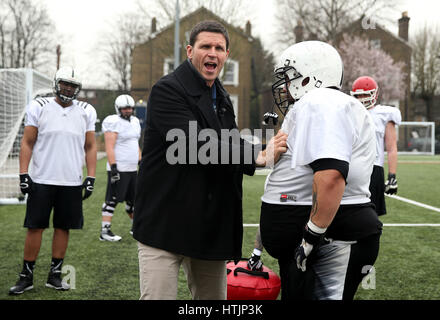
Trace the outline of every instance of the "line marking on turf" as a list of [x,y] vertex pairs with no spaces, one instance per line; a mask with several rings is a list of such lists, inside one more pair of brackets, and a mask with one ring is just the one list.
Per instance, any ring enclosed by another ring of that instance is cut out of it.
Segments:
[[[440,227],[440,224],[422,223],[389,223],[387,224],[383,224],[383,226],[388,227]],[[243,224],[244,227],[257,227],[260,225],[258,224]]]
[[430,160],[419,160],[421,161],[413,160],[398,160],[398,163],[407,164],[440,164],[440,161]]
[[388,197],[396,199],[404,202],[418,206],[429,210],[435,211],[440,213],[440,208],[435,207],[409,199],[395,195],[385,195]]

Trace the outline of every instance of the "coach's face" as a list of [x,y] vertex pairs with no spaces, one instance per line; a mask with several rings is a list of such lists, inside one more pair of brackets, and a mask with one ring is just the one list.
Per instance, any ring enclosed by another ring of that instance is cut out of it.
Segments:
[[226,40],[222,33],[206,32],[200,32],[197,36],[194,46],[188,45],[187,48],[187,55],[193,65],[199,72],[206,81],[207,85],[211,86],[220,73],[229,54],[229,50],[226,47]]

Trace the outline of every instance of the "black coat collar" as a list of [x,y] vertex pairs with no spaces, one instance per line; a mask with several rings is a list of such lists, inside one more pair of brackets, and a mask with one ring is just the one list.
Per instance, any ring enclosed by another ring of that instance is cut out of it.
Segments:
[[[216,131],[220,133],[220,124],[216,114],[212,107],[211,88],[207,86],[206,82],[197,70],[192,66],[190,61],[186,60],[175,70],[175,75],[178,81],[182,86],[187,94],[194,97],[200,97],[197,102],[197,106],[208,122],[211,128],[215,129]],[[220,107],[220,103],[225,107],[232,110],[232,106],[229,106],[227,102],[228,94],[222,85],[218,78],[217,78],[214,83],[216,85],[218,106]],[[226,101],[226,105],[222,103]]]
[[[188,94],[192,96],[199,96],[209,90],[210,93],[210,87],[206,85],[206,81],[195,68],[187,58],[175,71],[175,74],[178,80]],[[217,96],[228,97],[229,95],[226,91],[221,83],[217,77],[214,83],[217,89]]]

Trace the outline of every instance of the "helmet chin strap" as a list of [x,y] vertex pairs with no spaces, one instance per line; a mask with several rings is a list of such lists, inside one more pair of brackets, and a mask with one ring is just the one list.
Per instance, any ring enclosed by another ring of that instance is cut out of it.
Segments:
[[60,94],[57,95],[57,96],[63,103],[67,103],[73,100],[74,98],[75,97],[70,97]]
[[121,111],[119,115],[122,119],[130,121],[131,115],[132,114],[128,115],[123,115]]

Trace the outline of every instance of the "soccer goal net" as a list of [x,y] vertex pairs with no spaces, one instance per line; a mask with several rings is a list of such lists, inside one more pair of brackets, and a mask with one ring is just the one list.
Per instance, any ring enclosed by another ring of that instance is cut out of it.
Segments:
[[435,122],[401,122],[401,125],[398,126],[398,153],[401,154],[435,155],[437,148],[437,154],[440,150],[439,141],[435,139]]
[[24,199],[19,187],[19,155],[21,139],[23,134],[24,124],[25,107],[35,96],[43,91],[51,90],[52,84],[52,80],[48,77],[32,69],[0,69],[0,204],[14,204],[23,203]]

